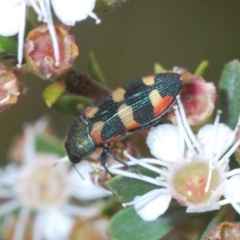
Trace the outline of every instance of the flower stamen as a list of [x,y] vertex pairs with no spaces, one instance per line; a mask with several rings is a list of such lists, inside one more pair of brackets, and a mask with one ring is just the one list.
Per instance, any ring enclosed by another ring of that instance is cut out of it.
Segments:
[[36,13],[37,13],[38,17],[38,21],[42,21],[43,19],[42,13],[41,10],[36,3],[36,1],[34,0],[29,0],[30,3]]
[[147,200],[151,201],[153,197],[154,198],[158,196],[160,195],[158,194],[162,194],[169,193],[169,191],[165,189],[156,189],[140,197],[136,198],[132,201],[127,203],[123,203],[122,206],[125,207],[129,206],[134,205],[140,202],[145,202],[143,203],[147,204],[146,200]]
[[214,126],[214,135],[213,148],[212,152],[213,154],[215,153],[216,141],[217,141],[218,129],[220,118],[220,114],[223,112],[220,110],[218,110],[217,113],[213,126]]
[[42,14],[40,15],[42,19],[43,22],[47,22],[48,17],[47,19],[47,13],[46,9],[47,5],[46,7],[47,3],[45,6],[45,0],[41,0],[39,1],[40,9]]
[[179,108],[179,110],[181,117],[182,123],[185,129],[187,134],[188,134],[190,141],[191,139],[192,144],[197,150],[200,155],[201,153],[202,155],[203,151],[197,140],[192,131],[187,121],[187,119],[182,103],[180,99],[180,96],[178,96],[176,97]]
[[[149,164],[152,164],[166,167],[169,165],[165,163],[167,162],[162,162],[164,161],[148,158],[144,158],[142,159],[141,160],[141,161]],[[119,163],[120,164],[115,164],[111,166],[111,169],[116,168],[122,168],[123,166],[123,165]],[[136,163],[134,162],[130,162],[132,161],[128,162],[128,165],[131,166],[136,165]]]
[[227,177],[230,177],[235,175],[240,174],[240,168],[236,169],[230,171],[226,173]]
[[216,142],[217,141],[218,129],[220,118],[220,114],[222,113],[221,110],[218,110],[217,113],[213,126],[214,126],[214,138],[213,143],[212,156],[213,154],[212,158],[210,155],[209,168],[208,168],[209,170],[208,177],[206,186],[204,191],[206,192],[204,193],[207,193],[209,189],[211,181],[212,175],[213,165],[214,157],[213,157],[215,152]]
[[20,21],[18,37],[18,53],[17,60],[18,58],[18,63],[17,67],[20,68],[21,66],[23,55],[24,36],[25,31],[25,27],[26,23],[25,25],[26,13],[26,8],[25,4],[22,3],[20,6],[20,11],[21,13],[20,18],[19,22]]
[[0,102],[0,104],[2,104],[6,102],[10,99],[10,94],[8,92],[7,95],[4,99],[3,98]]
[[240,139],[236,142],[235,143],[227,152],[219,161],[221,163],[226,160],[233,154],[240,144]]
[[[236,202],[237,198],[236,200],[230,195],[229,194],[226,190],[223,190],[223,194],[225,198],[224,200],[219,201],[219,204],[222,205],[229,203],[227,202],[231,203],[231,204],[240,215],[240,205],[237,203]],[[240,202],[239,200],[238,202]]]
[[219,205],[221,205],[222,206],[231,203],[229,204],[234,203],[239,203],[240,201],[240,199],[236,199],[231,197],[224,199],[220,201],[218,201]]
[[220,164],[222,164],[222,160],[224,163],[224,161],[226,158],[227,157],[223,157],[220,159],[220,158],[233,143],[235,139],[237,131],[238,131],[238,127],[240,124],[240,116],[239,114],[238,122],[234,130],[233,134],[227,138],[226,139],[226,144],[224,146],[215,157],[215,160],[219,159]]
[[180,144],[180,152],[183,157],[184,153],[184,148],[185,144],[184,141],[185,139],[186,145],[189,147],[187,148],[192,148],[192,145],[190,140],[186,133],[186,131],[184,131],[184,129],[182,121],[179,110],[178,106],[176,106],[178,105],[174,106],[174,112],[176,116],[178,125],[179,135],[184,137],[179,138],[181,139]]
[[95,19],[96,24],[100,24],[101,22],[101,21],[97,16],[96,14],[92,12],[88,12],[88,15],[94,19]]
[[208,177],[206,185],[204,192],[207,193],[209,189],[212,177],[212,170],[214,169],[213,166],[213,162],[214,158],[213,160],[212,156],[209,162],[209,169],[208,167],[209,170]]
[[121,175],[127,177],[136,179],[148,182],[155,185],[160,186],[166,187],[166,184],[164,183],[162,183],[153,178],[150,177],[142,174],[141,175],[134,173],[129,172],[118,169],[113,169],[109,168],[110,172],[116,174]]
[[135,164],[139,165],[152,171],[162,175],[167,176],[165,172],[160,169],[149,164],[138,160],[134,158],[130,155],[126,152],[128,151],[124,151],[124,155],[133,162],[135,162]]
[[58,67],[59,65],[59,57],[60,59],[59,52],[59,47],[57,39],[57,37],[55,29],[52,18],[51,9],[50,3],[49,0],[46,0],[46,9],[47,15],[45,16],[49,16],[47,20],[47,23],[50,35],[52,40],[54,52],[55,61],[55,66]]

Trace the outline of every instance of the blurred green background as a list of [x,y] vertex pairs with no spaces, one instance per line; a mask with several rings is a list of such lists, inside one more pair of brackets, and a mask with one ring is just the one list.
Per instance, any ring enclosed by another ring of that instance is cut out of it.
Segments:
[[[102,21],[101,25],[96,25],[94,21],[89,18],[85,21],[79,23],[71,30],[80,49],[80,54],[75,64],[75,68],[83,73],[87,74],[87,58],[89,51],[94,51],[109,85],[114,88],[134,78],[152,73],[154,63],[159,62],[166,68],[170,69],[174,66],[183,66],[193,72],[202,60],[207,60],[211,63],[205,77],[209,81],[218,82],[224,64],[234,59],[239,58],[240,50],[240,0],[131,0],[117,10],[98,14]],[[63,138],[73,117],[64,115],[53,109],[48,109],[41,97],[43,89],[51,82],[42,80],[28,73],[20,78],[28,88],[28,92],[19,98],[19,102],[9,109],[0,114],[0,134],[1,138],[0,155],[1,162],[6,161],[8,148],[14,135],[21,132],[23,123],[33,121],[44,115],[50,116],[61,138]]]

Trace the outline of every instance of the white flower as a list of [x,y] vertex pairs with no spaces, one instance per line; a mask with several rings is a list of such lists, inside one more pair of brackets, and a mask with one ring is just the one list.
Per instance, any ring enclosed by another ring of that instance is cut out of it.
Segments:
[[57,16],[64,24],[72,26],[78,21],[81,21],[85,19],[89,16],[96,20],[97,24],[101,22],[100,20],[95,13],[92,12],[95,6],[95,4],[96,0],[73,0],[63,1],[55,0],[51,0],[51,3],[55,13]]
[[47,23],[52,40],[53,43],[54,53],[56,61],[56,65],[60,64],[59,63],[59,51],[57,39],[55,29],[53,23],[51,12],[51,8],[49,0],[42,0],[38,1],[34,0],[0,0],[0,35],[6,36],[10,36],[14,35],[18,33],[18,66],[20,67],[22,62],[23,54],[24,37],[25,29],[26,14],[28,6],[32,6],[38,15],[40,21],[43,21]]
[[[90,173],[94,170],[89,161],[83,160],[80,163],[75,165],[76,166],[78,170],[78,172],[73,168],[72,170],[72,174],[73,182],[75,182],[74,187],[72,190],[72,196],[85,201],[91,201],[93,200],[103,198],[112,195],[110,191],[108,191],[105,189],[94,183],[92,179]],[[78,173],[79,172],[83,178],[82,181]]]
[[33,226],[33,239],[40,239],[53,240],[57,239],[62,240],[67,239],[69,234],[72,229],[75,217],[81,217],[85,218],[94,217],[99,214],[99,206],[93,205],[86,207],[82,207],[69,202],[71,197],[79,198],[73,191],[81,191],[81,189],[76,189],[78,182],[84,180],[74,178],[67,165],[52,166],[59,156],[54,154],[40,153],[36,152],[35,145],[36,134],[44,132],[48,124],[45,119],[41,119],[34,126],[30,125],[26,125],[24,129],[25,134],[23,152],[23,162],[21,166],[14,164],[10,164],[4,169],[0,169],[0,198],[7,200],[0,204],[0,217],[7,217],[15,210],[20,208],[17,224],[13,222],[14,234],[13,240],[22,240],[30,217],[34,211],[35,215]]
[[38,20],[41,21],[46,22],[52,39],[55,59],[57,67],[59,64],[59,50],[57,38],[52,18],[51,7],[51,3],[55,12],[58,17],[64,24],[69,25],[74,25],[76,21],[80,21],[85,19],[89,16],[95,19],[96,23],[100,23],[100,19],[92,11],[94,8],[96,0],[72,0],[68,1],[50,0],[0,0],[0,35],[5,36],[12,36],[18,33],[18,66],[20,67],[22,62],[23,54],[23,49],[25,28],[25,24],[27,11],[27,7],[32,6],[38,16]]
[[[151,129],[147,138],[147,143],[152,154],[157,159],[135,159],[127,153],[125,154],[129,159],[128,165],[139,165],[149,169],[159,174],[159,177],[155,178],[123,171],[116,167],[109,168],[110,172],[156,184],[157,188],[148,192],[142,196],[136,196],[132,202],[123,204],[123,206],[129,206],[133,205],[136,211],[141,218],[146,221],[150,221],[154,220],[164,213],[168,209],[171,199],[174,198],[182,205],[187,207],[187,212],[201,212],[219,209],[224,204],[231,203],[238,213],[240,214],[240,176],[240,169],[235,169],[228,172],[228,167],[229,158],[240,144],[240,139],[234,143],[236,134],[237,128],[233,131],[226,125],[219,123],[219,112],[213,125],[209,124],[201,128],[195,137],[188,124],[182,105],[178,97],[178,104],[179,108],[175,106],[175,113],[177,117],[178,126],[167,124],[161,125]],[[226,199],[221,199],[223,195]]]

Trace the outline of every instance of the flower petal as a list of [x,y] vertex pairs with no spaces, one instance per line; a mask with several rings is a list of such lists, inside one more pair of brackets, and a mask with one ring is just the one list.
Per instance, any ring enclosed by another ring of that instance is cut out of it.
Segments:
[[166,192],[166,189],[157,189],[150,191],[141,197],[137,197],[133,200],[137,202],[133,205],[137,213],[143,220],[147,221],[151,221],[155,220],[167,210],[169,206],[171,200],[171,196],[170,194]]
[[204,151],[204,153],[209,155],[221,152],[225,152],[229,146],[226,146],[226,143],[232,138],[234,131],[230,129],[227,125],[221,123],[217,125],[217,133],[216,131],[215,126],[211,124],[206,125],[200,129],[197,135],[197,138],[202,146]]
[[156,157],[158,159],[168,162],[174,162],[181,158],[180,145],[181,142],[178,128],[179,127],[168,124],[164,124],[151,129],[148,135],[146,142],[150,150],[152,155]]
[[188,207],[187,208],[186,212],[189,213],[194,213],[198,212],[199,213],[208,211],[219,210],[221,206],[220,205],[218,202],[214,202],[214,201],[212,202],[207,205],[200,206],[196,205],[191,205]]
[[236,174],[238,175],[233,176],[229,179],[227,181],[225,187],[226,190],[231,196],[232,197],[240,200],[240,191],[238,191],[240,184],[240,174]]
[[92,178],[91,180],[90,172],[93,170],[89,162],[82,160],[80,164],[76,165],[84,180],[81,179],[79,175],[75,169],[72,169],[71,177],[72,179],[72,195],[76,198],[87,201],[102,198],[111,195],[110,192],[103,188],[93,183]]
[[76,21],[80,21],[85,19],[90,15],[94,8],[96,0],[70,0],[66,1],[52,0],[51,2],[55,13],[57,16],[64,24],[72,26],[75,25]]
[[5,36],[12,36],[18,33],[19,29],[21,14],[21,8],[20,4],[14,4],[14,1],[1,1],[0,4],[0,35]]
[[38,214],[37,219],[38,219],[38,223],[35,227],[35,231],[43,231],[43,233],[44,239],[53,240],[57,239],[61,240],[68,239],[68,237],[72,228],[74,223],[74,219],[65,215],[60,212],[56,210],[51,210],[53,211],[44,211],[40,214]]

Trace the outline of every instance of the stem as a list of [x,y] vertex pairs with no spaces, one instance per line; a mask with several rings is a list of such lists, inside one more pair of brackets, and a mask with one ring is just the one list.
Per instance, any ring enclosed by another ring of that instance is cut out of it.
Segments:
[[71,70],[66,74],[65,78],[67,90],[71,93],[77,94],[96,100],[98,100],[108,95],[111,91],[111,90],[106,87],[102,86],[102,85],[91,78],[87,76],[77,72],[73,70]]

